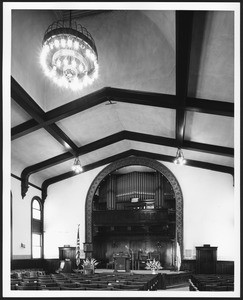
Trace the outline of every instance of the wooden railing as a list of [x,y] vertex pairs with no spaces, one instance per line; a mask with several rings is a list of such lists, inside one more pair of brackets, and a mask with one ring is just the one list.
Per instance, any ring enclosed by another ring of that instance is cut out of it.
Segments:
[[140,210],[121,210],[93,211],[93,224],[97,226],[101,225],[106,226],[122,225],[122,224],[126,225],[131,224],[149,224],[147,225],[158,224],[164,222],[168,222],[169,218],[168,217],[168,210],[166,209],[155,210],[147,209]]

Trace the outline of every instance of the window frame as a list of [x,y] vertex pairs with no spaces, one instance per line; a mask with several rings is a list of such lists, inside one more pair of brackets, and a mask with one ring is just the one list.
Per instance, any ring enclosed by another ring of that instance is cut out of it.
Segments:
[[[31,259],[43,259],[44,240],[43,237],[43,215],[44,206],[40,197],[36,196],[34,196],[31,201]],[[33,255],[33,246],[34,248],[33,241],[33,234],[39,234],[40,236],[40,257],[38,258],[34,258]],[[34,201],[38,201],[40,209],[40,219],[37,219],[33,217],[33,210],[37,208],[32,207],[34,206],[33,205]],[[35,229],[34,231],[34,223],[39,223],[40,230],[36,231]]]

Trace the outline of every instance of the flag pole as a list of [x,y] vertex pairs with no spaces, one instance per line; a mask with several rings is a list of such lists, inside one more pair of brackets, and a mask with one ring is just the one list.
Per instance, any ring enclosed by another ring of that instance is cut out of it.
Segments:
[[76,252],[76,263],[78,269],[80,262],[80,243],[79,230],[80,224],[78,224],[77,237]]

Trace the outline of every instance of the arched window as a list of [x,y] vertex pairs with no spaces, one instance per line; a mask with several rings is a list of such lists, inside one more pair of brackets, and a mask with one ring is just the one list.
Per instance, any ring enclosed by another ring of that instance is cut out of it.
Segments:
[[42,258],[43,256],[43,208],[40,197],[35,197],[32,199],[31,210],[31,232],[32,248],[31,246],[32,254],[32,258]]

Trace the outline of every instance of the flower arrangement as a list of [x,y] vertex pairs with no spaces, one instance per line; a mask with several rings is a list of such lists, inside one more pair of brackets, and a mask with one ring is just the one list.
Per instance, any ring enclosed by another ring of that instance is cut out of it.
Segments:
[[151,260],[146,263],[146,267],[144,268],[152,270],[153,273],[160,269],[162,269],[162,267],[159,261],[157,261],[155,259]]
[[92,274],[94,274],[95,267],[98,263],[98,261],[96,259],[92,258],[87,258],[84,260],[83,261],[81,266],[83,267],[83,273],[87,275]]
[[97,264],[99,263],[96,259],[92,258],[85,258],[87,259],[83,260],[82,266],[85,270],[86,267],[86,269],[89,268],[94,269]]

